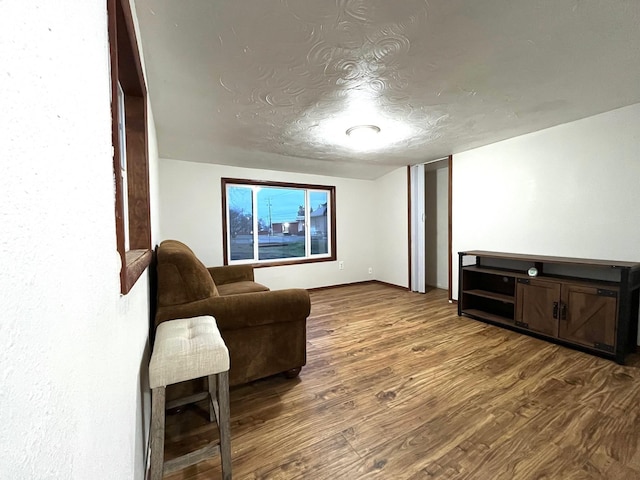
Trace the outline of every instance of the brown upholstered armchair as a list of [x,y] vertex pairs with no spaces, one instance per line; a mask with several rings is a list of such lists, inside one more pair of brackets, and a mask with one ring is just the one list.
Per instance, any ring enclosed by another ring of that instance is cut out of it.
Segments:
[[270,291],[267,287],[254,281],[253,267],[245,265],[206,268],[186,244],[173,240],[166,240],[157,247],[157,306],[155,325],[167,320],[205,315],[214,316],[230,355],[230,385],[237,385],[285,371],[289,377],[296,376],[306,361],[306,319],[310,312],[310,302],[308,292],[302,289],[294,289]]

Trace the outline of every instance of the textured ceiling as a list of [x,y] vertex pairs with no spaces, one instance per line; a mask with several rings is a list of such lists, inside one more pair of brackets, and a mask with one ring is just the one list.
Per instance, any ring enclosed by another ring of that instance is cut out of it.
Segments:
[[[418,163],[634,103],[640,102],[640,0],[136,0],[150,94],[157,130],[160,156],[174,159],[372,179],[402,165]],[[365,123],[380,126],[379,141],[364,151],[351,148],[345,132],[350,126]]]

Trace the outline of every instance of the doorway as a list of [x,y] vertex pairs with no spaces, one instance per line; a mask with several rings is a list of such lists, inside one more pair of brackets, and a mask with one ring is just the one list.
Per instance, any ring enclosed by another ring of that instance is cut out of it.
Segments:
[[437,288],[448,290],[449,301],[452,302],[452,155],[450,157],[408,167],[409,201],[409,285],[410,290],[422,293]]
[[449,227],[448,223],[449,215],[449,169],[448,158],[425,165],[425,281],[427,287],[449,290]]

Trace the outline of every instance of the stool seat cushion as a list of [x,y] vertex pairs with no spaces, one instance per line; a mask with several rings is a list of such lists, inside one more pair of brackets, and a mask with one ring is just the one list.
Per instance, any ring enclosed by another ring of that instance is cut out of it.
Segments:
[[197,378],[215,374],[229,370],[229,355],[228,350],[218,330],[214,317],[210,316],[198,317],[173,320],[164,322],[157,327],[154,347],[149,367],[149,380],[151,389]]

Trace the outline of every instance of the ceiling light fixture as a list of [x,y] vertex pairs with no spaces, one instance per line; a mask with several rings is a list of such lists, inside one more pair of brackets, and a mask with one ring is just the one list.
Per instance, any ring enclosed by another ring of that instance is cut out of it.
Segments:
[[373,125],[356,125],[346,130],[346,134],[352,138],[356,139],[365,138],[372,138],[381,131],[380,127]]
[[346,134],[349,138],[349,143],[355,148],[359,150],[366,150],[372,148],[379,140],[377,137],[381,130],[379,126],[368,124],[364,125],[359,125],[353,126],[346,130]]

